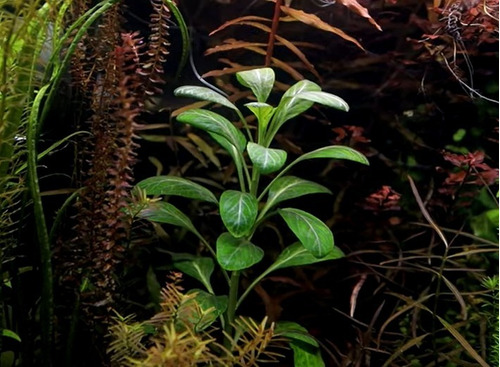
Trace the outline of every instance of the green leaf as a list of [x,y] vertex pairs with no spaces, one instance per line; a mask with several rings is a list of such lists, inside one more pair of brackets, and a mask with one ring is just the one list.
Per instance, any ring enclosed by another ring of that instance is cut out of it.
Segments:
[[200,236],[198,232],[188,217],[173,205],[169,203],[161,201],[156,202],[149,202],[147,206],[140,211],[137,216],[140,218],[149,220],[153,222],[163,223],[181,227],[186,229],[192,232],[198,236]]
[[276,335],[283,336],[290,340],[292,342],[300,342],[314,348],[318,348],[319,345],[315,338],[311,336],[308,332],[306,328],[297,323],[288,321],[278,321],[276,325],[275,332]]
[[[4,367],[13,367],[16,365],[16,361],[18,358],[14,352],[15,351],[8,350],[4,351],[0,351],[0,366]],[[1,98],[1,94],[0,92],[0,96]]]
[[225,312],[228,303],[227,296],[216,296],[199,289],[193,289],[186,293],[192,297],[189,297],[180,304],[177,314],[177,320],[182,322],[183,326],[187,324],[192,325],[196,332],[202,331],[211,325],[219,316]]
[[294,367],[324,367],[325,365],[321,356],[319,345],[315,338],[310,335],[305,328],[298,324],[293,322],[281,321],[276,324],[275,334],[282,336],[290,340],[289,344],[293,351],[294,355]]
[[265,131],[266,128],[276,109],[272,106],[266,103],[258,102],[251,102],[244,105],[249,108],[256,117],[258,121],[258,125],[259,131]]
[[354,161],[362,164],[369,165],[367,158],[361,153],[349,147],[335,145],[337,146],[329,146],[318,149],[304,154],[294,161],[288,168],[297,163],[305,160],[312,159],[320,158],[339,159]]
[[192,98],[212,102],[217,103],[226,107],[230,108],[234,110],[238,110],[238,108],[224,96],[208,88],[200,86],[190,86],[188,85],[179,87],[174,90],[174,95],[177,96]]
[[236,73],[237,80],[244,86],[249,87],[257,98],[258,102],[266,102],[267,99],[274,85],[275,77],[274,71],[270,68],[258,68],[260,69],[255,69]]
[[193,109],[186,111],[177,116],[177,121],[190,124],[193,126],[205,131],[219,135],[225,138],[241,152],[243,152],[246,146],[246,139],[242,133],[228,120],[224,117],[211,111],[200,109]]
[[215,196],[209,190],[202,186],[189,180],[180,177],[172,176],[157,176],[148,178],[139,182],[136,186],[145,191],[147,195],[175,195],[198,200],[205,201],[217,204],[218,202]]
[[341,98],[335,95],[326,92],[320,91],[313,91],[309,92],[300,93],[297,98],[317,103],[343,111],[349,111],[349,107],[347,103]]
[[230,142],[225,138],[223,136],[213,133],[207,133],[224,149],[227,151],[235,162],[239,161],[241,165],[241,157],[240,153],[236,147]]
[[226,190],[221,196],[219,206],[221,218],[228,231],[235,237],[241,237],[247,235],[253,227],[257,216],[258,208],[258,204],[256,198],[251,194],[233,190]]
[[278,269],[296,266],[306,265],[328,260],[332,260],[340,258],[344,256],[343,252],[335,246],[334,248],[322,258],[320,260],[316,257],[299,242],[298,242],[286,248],[285,248],[272,265],[263,272],[259,276],[255,277],[253,281],[238,301],[237,306],[238,307],[251,289],[252,289],[265,277],[272,272]]
[[283,167],[286,161],[287,155],[286,151],[280,149],[276,149],[266,148],[262,146],[255,143],[249,142],[247,145],[247,149],[250,159],[254,165],[256,167],[264,174],[268,174],[276,171]]
[[292,208],[286,208],[278,211],[289,227],[305,248],[311,252],[315,257],[320,258],[324,257],[333,250],[334,244],[333,234],[329,228],[320,220],[311,214],[301,210]]
[[271,122],[272,138],[278,130],[284,123],[292,118],[297,116],[309,109],[313,104],[315,103],[307,100],[298,98],[298,95],[302,93],[314,91],[319,91],[322,89],[315,83],[307,80],[303,80],[298,82],[288,89],[283,95],[278,106]]
[[308,194],[323,193],[331,194],[331,191],[327,188],[317,183],[293,176],[285,176],[277,179],[272,183],[269,189],[268,200],[266,204],[266,209],[267,209],[283,201],[303,196]]
[[187,294],[198,293],[196,298],[198,302],[203,309],[208,309],[212,307],[215,308],[215,312],[217,316],[223,314],[226,310],[228,301],[227,296],[224,295],[220,296],[216,296],[208,293],[202,290],[194,289],[187,292]]
[[248,268],[261,261],[264,255],[264,251],[247,240],[243,238],[234,238],[231,234],[226,232],[219,236],[216,243],[216,252],[217,260],[223,269],[231,271],[236,271]]
[[294,367],[324,367],[325,365],[320,352],[320,348],[309,348],[299,343],[290,343],[290,347],[292,348],[294,356]]
[[198,280],[210,291],[212,290],[210,278],[214,270],[214,263],[212,259],[207,257],[202,257],[194,256],[190,254],[178,254],[172,253],[173,265],[175,268],[192,277]]
[[21,339],[18,334],[11,330],[7,329],[2,329],[1,334],[2,336],[13,339],[19,342],[21,342]]
[[307,265],[329,260],[333,260],[341,258],[345,256],[343,252],[337,247],[335,247],[322,258],[317,258],[299,242],[297,242],[285,248],[275,261],[266,272],[267,274],[275,270],[290,267]]
[[498,233],[499,213],[499,209],[493,209],[486,211],[479,215],[475,216],[470,219],[470,224],[472,229],[475,236],[495,242],[499,241],[498,240]]

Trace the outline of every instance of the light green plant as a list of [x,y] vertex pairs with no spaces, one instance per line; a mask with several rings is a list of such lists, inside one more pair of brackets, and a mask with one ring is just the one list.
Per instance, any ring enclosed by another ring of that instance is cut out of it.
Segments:
[[[286,174],[296,165],[307,160],[320,158],[348,160],[368,165],[366,157],[351,148],[340,146],[327,146],[304,154],[287,164],[287,151],[270,147],[276,134],[287,121],[301,114],[317,103],[345,111],[349,110],[347,103],[335,95],[322,91],[318,85],[308,80],[299,81],[284,93],[276,108],[266,102],[274,86],[275,74],[269,67],[236,73],[239,83],[251,89],[256,100],[245,105],[255,116],[257,120],[256,127],[250,127],[239,108],[223,96],[205,87],[193,86],[183,86],[175,90],[175,96],[189,97],[219,104],[234,112],[240,119],[241,129],[220,114],[204,109],[190,109],[177,116],[177,121],[205,131],[230,154],[236,168],[240,190],[229,189],[223,192],[218,199],[211,191],[192,181],[180,177],[168,176],[151,177],[138,183],[136,188],[150,196],[179,196],[208,202],[218,207],[225,231],[218,236],[215,245],[208,242],[187,216],[167,201],[144,199],[136,208],[137,217],[155,222],[179,226],[195,234],[211,254],[213,258],[184,254],[172,254],[174,266],[184,273],[200,281],[209,293],[201,291],[205,301],[217,309],[226,337],[225,347],[229,348],[235,332],[233,327],[237,309],[252,290],[265,276],[278,269],[311,264],[343,257],[342,251],[335,246],[332,232],[320,219],[305,211],[295,208],[281,206],[285,201],[310,194],[330,193],[329,189],[317,183]],[[241,293],[239,289],[242,272],[261,262],[266,250],[265,246],[253,243],[253,237],[259,227],[270,217],[276,215],[280,216],[299,241],[285,248],[267,269],[251,280],[251,284]],[[305,360],[313,361],[308,366],[323,366],[317,342],[306,333],[305,329],[294,323],[277,323],[276,331],[290,340],[297,366],[304,365]],[[228,287],[227,295],[216,296],[210,279],[216,265],[220,268]],[[264,174],[273,177],[269,184],[262,185],[261,178]]]
[[488,321],[488,356],[488,361],[492,367],[499,365],[499,291],[499,279],[498,275],[490,277],[483,278],[482,285],[488,292],[484,297],[484,311],[485,317]]
[[[68,1],[55,1],[50,4],[40,0],[24,1],[11,1],[0,1],[0,214],[0,271],[3,281],[0,287],[0,302],[6,302],[2,294],[2,288],[11,283],[10,279],[18,277],[20,271],[13,260],[23,224],[20,215],[28,206],[25,194],[30,185],[26,183],[35,177],[27,174],[27,155],[37,156],[33,146],[37,139],[37,133],[30,142],[28,137],[30,129],[34,128],[35,111],[38,111],[37,97],[44,83],[44,74],[49,68],[49,58],[55,42],[54,34],[59,31],[62,24],[62,15],[67,8]],[[44,282],[44,295],[41,302],[42,324],[42,343],[46,352],[50,347],[51,339],[51,286],[47,287],[48,283]],[[1,329],[18,323],[0,314]],[[50,268],[43,265],[45,278],[51,281]],[[3,329],[2,334],[10,333],[16,334],[11,330]],[[8,270],[4,271],[1,266],[9,263]],[[0,308],[2,310],[9,309],[4,303]],[[44,353],[45,359],[48,360],[48,354]]]
[[[6,251],[16,246],[19,231],[23,228],[23,223],[17,220],[18,212],[22,210],[33,211],[40,262],[41,295],[40,306],[42,365],[52,365],[54,308],[52,265],[52,252],[48,226],[45,216],[41,196],[38,175],[39,160],[55,148],[60,142],[53,145],[43,152],[39,152],[39,138],[43,123],[51,109],[61,81],[66,72],[73,52],[81,37],[104,12],[119,0],[102,1],[67,27],[64,21],[72,0],[45,1],[33,0],[31,1],[1,1],[0,27],[0,205],[2,216],[0,220],[0,250],[1,264],[5,263]],[[10,277],[17,276],[15,268]],[[7,8],[13,8],[14,12],[8,12]],[[27,191],[29,196],[21,196]]]

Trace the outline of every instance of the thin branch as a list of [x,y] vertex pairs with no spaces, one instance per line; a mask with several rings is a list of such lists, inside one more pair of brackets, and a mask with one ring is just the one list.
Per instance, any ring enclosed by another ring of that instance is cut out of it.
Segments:
[[279,17],[281,13],[281,10],[282,0],[276,0],[273,18],[271,31],[269,35],[268,45],[266,53],[265,64],[266,67],[270,66],[273,53],[275,38],[279,22]]

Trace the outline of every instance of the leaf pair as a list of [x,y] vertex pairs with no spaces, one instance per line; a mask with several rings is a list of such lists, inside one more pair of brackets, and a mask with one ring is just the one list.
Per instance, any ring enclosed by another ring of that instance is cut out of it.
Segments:
[[[216,197],[207,189],[202,186],[184,178],[173,176],[158,176],[151,177],[139,182],[136,187],[144,191],[147,195],[162,196],[177,196],[218,204]],[[181,227],[195,234],[198,238],[203,238],[197,230],[191,221],[184,213],[168,202],[162,201],[148,201],[145,206],[140,208],[138,217],[155,222],[168,224]]]

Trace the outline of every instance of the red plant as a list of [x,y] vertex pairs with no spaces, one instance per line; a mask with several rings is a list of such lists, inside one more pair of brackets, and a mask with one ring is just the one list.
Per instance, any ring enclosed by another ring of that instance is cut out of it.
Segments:
[[368,196],[364,201],[362,208],[369,211],[378,212],[394,210],[400,210],[399,201],[402,195],[393,190],[390,186],[384,185],[382,188]]
[[499,173],[498,169],[494,169],[484,162],[485,157],[483,152],[477,150],[476,152],[464,154],[456,154],[444,151],[443,156],[446,161],[450,162],[453,166],[458,167],[453,171],[447,172],[447,176],[443,183],[443,187],[439,188],[439,192],[445,195],[449,195],[455,198],[464,185],[489,186],[495,183],[498,179]]
[[143,89],[145,94],[149,96],[156,94],[161,93],[160,86],[165,83],[163,74],[164,74],[163,64],[165,63],[166,57],[169,53],[167,48],[170,44],[168,40],[169,35],[167,23],[170,18],[170,12],[167,6],[160,0],[150,0],[153,7],[153,12],[150,18],[150,28],[151,32],[149,38],[149,43],[148,48],[145,54],[146,59],[141,65],[137,72],[145,78],[145,83]]
[[359,126],[349,125],[344,125],[340,127],[332,128],[332,131],[338,135],[335,139],[335,142],[340,143],[346,144],[350,146],[355,145],[358,143],[369,143],[370,139],[366,138],[363,134],[364,134],[364,128]]

